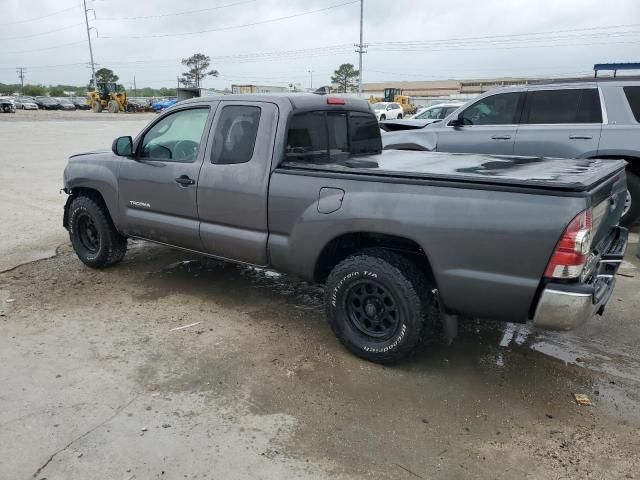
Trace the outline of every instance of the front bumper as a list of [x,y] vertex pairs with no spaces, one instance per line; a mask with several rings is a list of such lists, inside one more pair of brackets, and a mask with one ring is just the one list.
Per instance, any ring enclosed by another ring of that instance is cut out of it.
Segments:
[[584,282],[576,283],[562,283],[550,282],[545,285],[538,302],[533,319],[533,326],[551,330],[571,330],[584,323],[596,314],[601,315],[613,291],[616,282],[615,275],[623,259],[626,249],[628,237],[628,231],[621,227],[615,227],[608,237],[599,244],[595,251],[595,266],[592,272]]

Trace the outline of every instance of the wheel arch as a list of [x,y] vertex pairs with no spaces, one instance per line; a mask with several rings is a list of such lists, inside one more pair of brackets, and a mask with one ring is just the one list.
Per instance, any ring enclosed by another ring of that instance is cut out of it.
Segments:
[[63,224],[64,228],[68,230],[69,208],[74,199],[83,196],[90,198],[104,208],[109,218],[113,223],[113,218],[110,210],[104,197],[100,191],[91,187],[80,186],[67,189],[68,196],[64,207]]
[[430,283],[437,287],[437,280],[427,253],[415,240],[406,237],[390,234],[374,232],[360,231],[343,233],[330,240],[322,249],[316,259],[313,272],[314,282],[323,283],[333,268],[340,262],[349,256],[361,251],[372,248],[381,248],[391,250],[403,254],[419,264],[419,268],[424,271]]
[[608,154],[604,155],[593,155],[588,158],[595,159],[615,159],[619,160],[621,159],[627,161],[628,163],[627,169],[636,174],[640,176],[640,156],[636,156],[627,154],[622,154],[618,155],[612,154]]

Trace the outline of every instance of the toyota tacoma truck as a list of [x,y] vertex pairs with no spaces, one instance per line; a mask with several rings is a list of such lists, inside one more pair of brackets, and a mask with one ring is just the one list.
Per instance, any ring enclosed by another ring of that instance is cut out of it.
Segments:
[[615,285],[615,275],[626,249],[627,231],[617,225],[625,205],[625,161],[589,159],[576,160],[383,150],[376,117],[365,100],[308,94],[286,95],[235,95],[187,100],[165,111],[135,137],[117,137],[110,150],[71,156],[64,172],[64,190],[68,194],[63,221],[76,254],[88,267],[109,267],[124,259],[128,238],[142,239],[224,260],[291,273],[309,281],[325,284],[327,318],[333,332],[350,351],[368,360],[389,364],[410,355],[442,319],[477,318],[531,323],[541,328],[569,330],[603,311]]

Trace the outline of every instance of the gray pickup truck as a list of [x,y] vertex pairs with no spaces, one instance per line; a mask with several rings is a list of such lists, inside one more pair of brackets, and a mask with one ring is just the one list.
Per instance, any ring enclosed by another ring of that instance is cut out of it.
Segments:
[[603,310],[615,286],[615,275],[627,245],[627,230],[617,226],[623,209],[626,189],[624,161],[572,160],[383,150],[376,118],[365,101],[328,96],[299,94],[295,95],[236,95],[188,100],[164,112],[137,136],[116,138],[111,150],[71,156],[64,173],[64,189],[68,195],[63,221],[78,257],[90,267],[100,268],[116,264],[125,256],[128,238],[143,239],[229,261],[280,270],[326,285],[326,309],[330,327],[348,349],[367,360],[389,363],[409,355],[442,319],[465,317],[524,322],[551,329],[570,329]]

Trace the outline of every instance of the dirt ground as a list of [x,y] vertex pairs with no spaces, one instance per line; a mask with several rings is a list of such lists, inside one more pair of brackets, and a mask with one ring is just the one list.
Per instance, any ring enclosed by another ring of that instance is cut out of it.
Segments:
[[[45,111],[14,116],[0,115],[0,141],[10,147],[1,158],[0,226],[0,479],[279,479],[283,478],[390,479],[606,479],[639,478],[640,466],[640,259],[633,255],[638,243],[631,244],[616,290],[604,316],[568,334],[537,332],[525,325],[466,322],[452,346],[435,337],[408,363],[386,368],[362,361],[344,350],[325,324],[321,288],[275,272],[231,265],[143,242],[133,242],[123,263],[99,272],[83,266],[74,255],[60,221],[63,197],[57,195],[66,156],[72,152],[109,146],[113,136],[136,133],[153,116],[115,115],[74,112],[73,122]],[[579,406],[571,396],[575,393],[587,394],[593,406]]]

